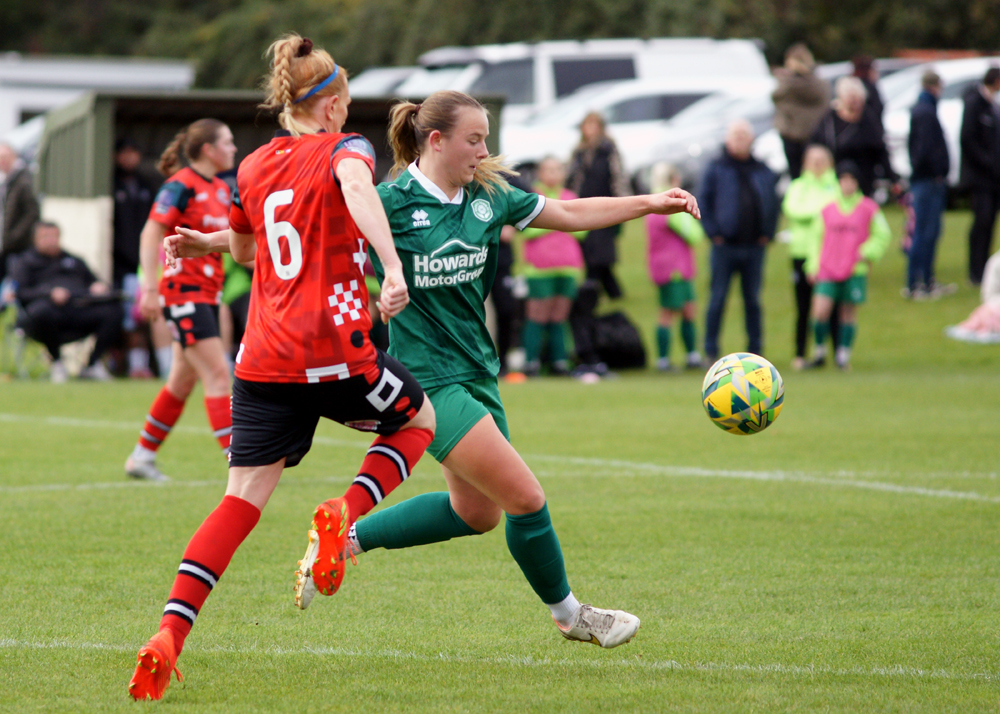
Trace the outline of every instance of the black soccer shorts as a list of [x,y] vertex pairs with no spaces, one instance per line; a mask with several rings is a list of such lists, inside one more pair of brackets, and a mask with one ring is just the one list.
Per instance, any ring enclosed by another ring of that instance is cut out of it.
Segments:
[[310,449],[319,418],[324,417],[358,430],[386,435],[394,433],[414,417],[422,406],[425,395],[418,382],[399,361],[377,349],[378,374],[373,382],[360,375],[341,380],[312,383],[251,382],[238,378],[234,380],[232,396],[232,435],[230,449],[230,465],[244,467],[269,465],[285,458],[285,468],[296,466]]
[[219,321],[219,306],[206,303],[186,303],[178,305],[163,307],[163,313],[174,340],[180,343],[183,348],[191,346],[197,341],[220,336]]

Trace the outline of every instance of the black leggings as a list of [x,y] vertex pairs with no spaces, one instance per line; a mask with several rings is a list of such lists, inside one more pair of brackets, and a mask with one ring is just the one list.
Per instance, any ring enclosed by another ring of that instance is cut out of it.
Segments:
[[[795,352],[796,357],[805,358],[810,337],[809,332],[811,318],[811,304],[813,292],[813,286],[809,281],[804,271],[805,259],[793,259],[792,263],[793,271],[793,288],[796,307]],[[836,347],[840,320],[840,307],[841,303],[837,302],[834,306],[830,318],[830,339]]]
[[792,263],[793,271],[793,287],[796,307],[795,352],[796,357],[805,358],[809,334],[810,313],[813,288],[804,271],[805,259],[793,259]]

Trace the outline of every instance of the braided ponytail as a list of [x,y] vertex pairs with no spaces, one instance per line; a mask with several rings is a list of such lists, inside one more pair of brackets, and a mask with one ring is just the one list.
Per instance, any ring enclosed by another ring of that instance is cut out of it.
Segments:
[[278,123],[295,136],[311,132],[298,119],[310,113],[319,98],[336,94],[343,97],[347,92],[347,72],[342,67],[331,83],[307,99],[301,99],[338,69],[332,57],[324,50],[315,48],[312,41],[295,33],[287,33],[273,42],[264,55],[272,57],[270,74],[262,82],[267,97],[260,107],[269,110],[279,110]]

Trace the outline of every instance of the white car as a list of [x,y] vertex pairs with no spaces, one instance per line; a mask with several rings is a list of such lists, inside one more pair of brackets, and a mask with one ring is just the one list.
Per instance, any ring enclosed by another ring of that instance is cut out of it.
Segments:
[[665,80],[629,80],[587,86],[533,116],[522,124],[501,125],[500,150],[510,163],[531,168],[548,154],[567,161],[580,138],[579,125],[588,113],[596,111],[604,115],[609,134],[617,144],[625,171],[630,175],[638,168],[650,164],[651,149],[669,138],[670,129],[669,120],[685,108],[715,93],[770,93],[775,81],[770,76],[754,79],[737,79],[715,76],[689,76]]
[[909,177],[911,170],[908,143],[911,111],[921,91],[921,78],[926,69],[933,69],[942,79],[943,88],[938,107],[938,114],[948,146],[951,162],[948,183],[954,187],[959,181],[960,151],[959,139],[964,109],[964,95],[981,82],[988,68],[1000,64],[1000,57],[985,57],[943,61],[917,65],[896,73],[879,83],[885,106],[883,117],[886,141],[892,167],[900,176]]
[[350,78],[349,83],[351,96],[355,98],[381,98],[394,96],[396,88],[409,77],[421,68],[414,66],[403,66],[399,67],[375,67],[367,69],[357,75]]
[[759,86],[752,91],[742,86],[738,92],[720,92],[710,95],[679,112],[664,128],[660,142],[651,146],[645,157],[645,163],[634,168],[636,186],[647,191],[649,187],[648,173],[653,164],[665,162],[679,170],[684,187],[696,186],[707,164],[719,156],[727,128],[732,121],[742,119],[750,123],[756,136],[773,127],[774,107],[771,97],[773,86]]
[[654,38],[649,40],[633,39],[605,39],[488,45],[472,47],[444,47],[429,51],[418,58],[421,68],[394,90],[394,95],[409,98],[421,98],[439,90],[458,90],[477,96],[500,95],[506,98],[501,124],[517,123],[586,85],[604,81],[698,75],[727,76],[734,80],[767,77],[771,73],[758,43],[751,40],[717,40],[709,38]]

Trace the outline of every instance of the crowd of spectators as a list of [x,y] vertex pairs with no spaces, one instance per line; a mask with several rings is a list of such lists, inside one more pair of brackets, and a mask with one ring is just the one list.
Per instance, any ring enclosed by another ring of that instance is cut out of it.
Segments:
[[[702,367],[733,347],[720,345],[720,332],[732,277],[739,276],[748,351],[765,354],[760,294],[767,252],[783,214],[792,270],[794,369],[824,364],[827,338],[833,341],[841,366],[847,365],[857,306],[863,301],[868,263],[884,251],[884,219],[871,200],[878,186],[889,186],[889,197],[904,197],[912,208],[911,229],[904,245],[909,257],[902,297],[920,302],[950,294],[957,287],[936,282],[936,251],[949,190],[947,180],[952,158],[937,111],[943,81],[933,70],[922,75],[920,96],[912,110],[908,145],[912,174],[901,181],[889,164],[875,64],[867,57],[855,58],[854,72],[831,83],[816,75],[814,58],[805,44],[795,44],[786,50],[783,66],[775,68],[774,123],[783,145],[791,181],[783,195],[778,195],[778,176],[751,154],[755,136],[749,123],[739,120],[729,125],[720,155],[707,166],[695,192],[703,212],[700,225],[684,216],[647,218],[649,272],[660,297],[656,331],[656,367],[671,370],[670,347],[673,333],[682,338],[685,367]],[[61,250],[59,225],[42,222],[30,170],[11,147],[0,143],[0,280],[7,276],[5,300],[18,302],[18,325],[49,351],[54,381],[67,378],[59,353],[61,345],[93,334],[97,340],[79,376],[106,379],[105,355],[117,375],[144,378],[170,369],[170,335],[162,321],[145,323],[135,303],[140,282],[139,237],[160,182],[142,169],[143,154],[126,136],[115,146],[113,267],[110,285],[100,282],[80,258]],[[609,373],[595,336],[594,313],[600,293],[615,301],[626,292],[615,273],[621,225],[577,234],[507,228],[502,234],[492,295],[502,373],[510,371],[507,360],[515,346],[524,348],[523,374],[584,374],[596,378]],[[973,218],[969,236],[968,279],[976,287],[984,281],[1000,199],[1000,112],[996,104],[1000,70],[994,66],[965,98],[960,140],[962,186],[970,195]],[[601,114],[594,112],[581,121],[579,142],[566,164],[552,156],[540,164],[533,190],[558,198],[629,195],[631,187]],[[227,266],[221,329],[231,361],[242,337],[252,273],[233,262]],[[709,240],[709,293],[705,298],[703,343],[696,342],[697,297],[694,291],[695,246],[705,235]],[[854,254],[868,258],[839,266],[835,278],[819,262],[839,253],[831,244],[852,231]],[[972,327],[996,327],[992,292],[981,310],[950,332],[966,336]],[[676,170],[663,163],[652,170],[658,191],[677,182]],[[857,197],[844,194],[844,186],[857,186]],[[831,228],[841,218],[848,225]]]

